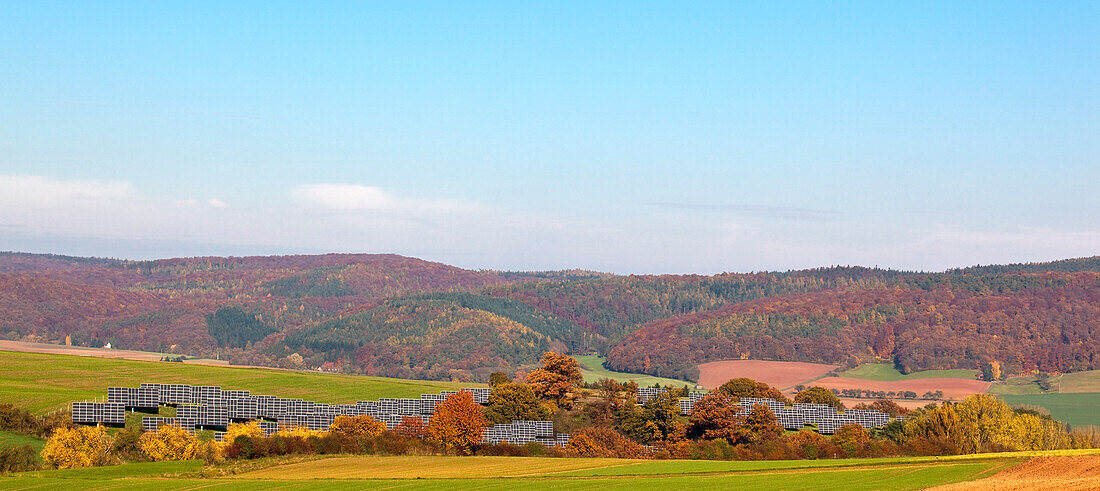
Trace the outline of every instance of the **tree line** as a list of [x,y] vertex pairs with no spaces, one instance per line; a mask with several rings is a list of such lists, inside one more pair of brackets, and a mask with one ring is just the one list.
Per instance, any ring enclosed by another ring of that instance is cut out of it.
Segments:
[[[745,378],[732,379],[696,402],[689,414],[682,415],[676,399],[688,396],[688,387],[673,387],[640,405],[636,403],[638,385],[606,379],[584,384],[577,361],[568,356],[548,351],[541,359],[540,367],[518,381],[498,372],[490,376],[492,389],[487,405],[476,404],[469,392],[458,392],[439,404],[430,421],[407,416],[393,430],[369,416],[339,416],[326,432],[301,428],[285,428],[266,436],[257,423],[231,423],[222,443],[205,440],[176,426],[163,426],[153,433],[127,427],[111,435],[103,428],[57,423],[50,427],[26,413],[7,407],[5,425],[48,432],[49,438],[41,455],[45,466],[61,468],[86,467],[128,461],[203,459],[212,462],[297,454],[462,455],[564,456],[583,457],[726,459],[804,459],[963,454],[1000,451],[1096,448],[1100,443],[1100,434],[1093,429],[1073,430],[1033,407],[1013,408],[990,395],[978,394],[956,403],[931,404],[911,411],[885,399],[859,404],[853,409],[871,409],[906,418],[868,430],[857,424],[844,425],[832,435],[823,435],[809,427],[796,431],[784,430],[769,407],[757,404],[745,414],[738,403],[743,397],[768,398],[783,402],[824,404],[843,410],[844,406],[832,391],[819,387],[805,387],[791,398],[770,385]],[[572,434],[565,448],[547,448],[535,442],[523,445],[482,443],[483,431],[493,424],[546,419],[553,421],[555,432]]]

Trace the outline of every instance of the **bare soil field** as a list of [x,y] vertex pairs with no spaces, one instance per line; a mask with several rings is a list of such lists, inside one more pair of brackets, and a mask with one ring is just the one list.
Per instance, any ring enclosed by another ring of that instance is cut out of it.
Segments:
[[766,361],[756,360],[727,360],[707,363],[699,365],[699,385],[709,389],[713,389],[733,378],[745,377],[764,382],[777,388],[784,389],[812,380],[829,372],[838,367],[833,365],[799,362]]
[[932,488],[939,490],[970,490],[974,489],[987,490],[1054,490],[1071,491],[1100,489],[1100,456],[1089,455],[1087,456],[1045,457],[1034,458],[987,478]]
[[[823,387],[829,389],[859,389],[879,391],[911,391],[916,392],[919,396],[929,391],[943,391],[946,400],[961,399],[973,394],[986,392],[991,387],[991,382],[954,378],[934,378],[893,381],[879,381],[840,377],[827,377],[814,381],[811,385]],[[920,405],[923,405],[930,401],[922,401]]]

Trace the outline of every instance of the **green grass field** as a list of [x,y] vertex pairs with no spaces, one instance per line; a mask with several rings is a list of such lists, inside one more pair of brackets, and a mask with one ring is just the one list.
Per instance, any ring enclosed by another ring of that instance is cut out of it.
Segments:
[[1022,377],[1013,377],[995,383],[990,386],[988,393],[996,395],[1015,395],[1038,394],[1044,393],[1035,381],[1035,377],[1031,376],[1024,376]]
[[573,357],[579,362],[585,382],[593,382],[602,378],[610,378],[621,382],[634,381],[641,387],[647,387],[657,383],[663,386],[669,385],[695,387],[696,383],[688,381],[640,374],[610,371],[602,365],[606,359],[598,355],[581,355]]
[[33,437],[21,435],[4,431],[0,431],[0,446],[14,446],[29,445],[40,453],[45,444],[45,440]]
[[1054,391],[1061,393],[1095,393],[1100,392],[1100,370],[1078,372],[1068,373],[1052,377]]
[[61,409],[73,401],[105,399],[107,386],[138,386],[141,382],[182,383],[198,385],[218,385],[228,389],[250,390],[254,393],[307,399],[327,403],[346,403],[382,397],[417,397],[421,394],[463,387],[484,386],[480,384],[412,380],[254,368],[225,367],[59,355],[0,351],[0,403],[10,403],[40,413]]
[[951,378],[974,379],[977,375],[977,371],[968,369],[934,370],[921,371],[908,374],[903,374],[896,369],[892,363],[868,363],[840,373],[839,376],[865,380],[884,381],[894,381],[933,378]]
[[1008,378],[1008,379],[994,384],[990,389],[990,393],[1001,395],[1017,395],[1055,393],[1100,393],[1100,370],[1094,370],[1054,375],[1049,378],[1050,386],[1050,391],[1043,391],[1037,383],[1037,378],[1032,375]]
[[234,475],[214,477],[219,467],[202,469],[200,461],[134,464],[67,471],[43,471],[0,477],[0,489],[76,488],[87,489],[392,489],[599,489],[616,488],[639,489],[805,489],[809,490],[916,489],[986,477],[1023,461],[1026,454],[996,454],[966,457],[940,458],[857,459],[822,461],[767,461],[757,462],[663,461],[519,457],[357,456],[336,456],[302,462],[270,461],[270,465]]
[[1074,426],[1096,425],[1100,427],[1100,393],[1049,393],[1045,394],[1005,395],[998,396],[1009,404],[1030,404],[1040,406],[1050,411],[1052,417]]

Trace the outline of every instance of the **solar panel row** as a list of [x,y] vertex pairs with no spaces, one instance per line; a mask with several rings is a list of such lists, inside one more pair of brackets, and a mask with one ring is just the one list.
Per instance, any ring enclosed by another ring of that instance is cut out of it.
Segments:
[[[215,386],[192,386],[181,384],[166,384],[144,383],[138,388],[108,387],[108,403],[73,403],[73,422],[83,424],[124,423],[125,408],[155,408],[162,404],[176,406],[175,418],[145,417],[142,424],[143,430],[153,431],[165,424],[176,425],[191,431],[198,429],[225,430],[231,422],[257,420],[269,435],[281,426],[295,426],[318,430],[327,430],[339,415],[351,416],[368,415],[383,423],[390,429],[396,428],[405,418],[416,417],[426,421],[430,420],[437,406],[457,391],[445,391],[439,394],[424,394],[418,399],[383,398],[376,401],[359,401],[355,404],[325,404],[299,399],[290,399],[264,395],[251,395],[249,391],[225,390]],[[525,443],[535,441],[561,446],[568,441],[568,435],[555,435],[550,421],[518,421],[508,425],[501,425],[496,429],[487,430],[486,435],[493,435],[493,441],[508,441],[514,443]],[[475,402],[486,405],[491,392],[489,388],[462,389],[470,392]],[[110,407],[109,414],[105,415],[103,407]]]
[[72,404],[72,419],[74,423],[85,424],[121,425],[125,423],[125,406],[118,403],[110,403],[80,402]]
[[[498,424],[486,429],[484,433],[483,440],[490,443],[498,444],[504,442],[520,445],[532,442],[537,442],[549,446],[564,446],[564,443],[558,444],[559,439],[554,435],[552,421],[534,421],[518,420],[508,424]],[[568,442],[568,435],[560,435],[565,437],[564,442]]]

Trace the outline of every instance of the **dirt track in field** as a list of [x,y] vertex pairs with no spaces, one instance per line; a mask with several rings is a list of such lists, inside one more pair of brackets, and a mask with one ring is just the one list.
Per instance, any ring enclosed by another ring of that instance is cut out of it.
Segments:
[[750,360],[727,360],[707,363],[699,365],[699,385],[709,389],[713,389],[733,378],[745,377],[766,383],[780,389],[784,389],[813,379],[822,376],[838,366],[812,363]]
[[1100,455],[1083,456],[1045,457],[1034,458],[990,477],[978,480],[937,487],[932,489],[948,491],[969,490],[997,491],[1008,490],[1052,490],[1067,491],[1100,490]]

